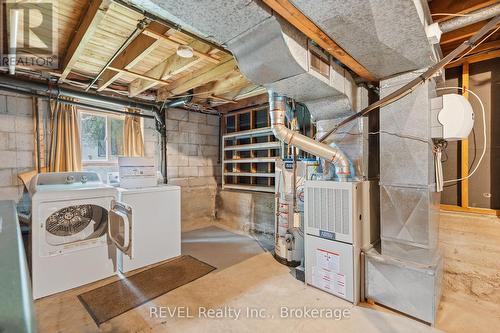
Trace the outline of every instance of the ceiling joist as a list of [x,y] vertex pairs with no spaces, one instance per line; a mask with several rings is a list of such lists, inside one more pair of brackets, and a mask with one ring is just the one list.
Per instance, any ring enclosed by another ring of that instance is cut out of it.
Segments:
[[[176,54],[174,54],[169,57],[145,73],[143,75],[162,81],[166,80],[179,73],[191,67],[203,59],[196,55],[191,58],[185,58],[181,57]],[[149,79],[137,79],[129,84],[129,97],[134,97],[146,90],[154,87],[157,83]],[[195,40],[188,45],[193,48],[193,51],[204,54],[208,52],[210,48],[208,45],[200,41]]]
[[157,98],[159,100],[163,100],[168,98],[188,91],[192,89],[223,77],[237,68],[236,62],[232,57],[226,56],[221,62],[220,64],[211,64],[202,68],[201,70],[194,72],[177,80],[168,86],[158,89]]
[[[149,28],[146,28],[143,32],[144,35],[148,36],[157,40],[160,42],[172,47],[176,48],[181,45],[186,45],[183,43],[181,43],[163,34],[161,34],[154,30]],[[219,63],[219,59],[213,57],[203,52],[197,51],[195,48],[193,51],[194,55],[213,63]]]
[[98,25],[102,21],[110,7],[112,0],[91,0],[87,9],[82,14],[83,16],[80,22],[81,22],[68,47],[61,65],[62,73],[59,80],[63,81],[66,79],[75,64],[86,47],[91,37],[97,29]]
[[[156,39],[148,36],[144,34],[140,34],[113,60],[109,67],[110,67],[120,70],[128,70],[148,55],[152,51],[160,45],[160,42]],[[99,82],[98,91],[101,91],[123,75],[125,73],[121,71],[112,70],[108,68],[103,73]],[[161,24],[153,22],[148,27],[150,30],[162,35],[168,32],[170,28]]]

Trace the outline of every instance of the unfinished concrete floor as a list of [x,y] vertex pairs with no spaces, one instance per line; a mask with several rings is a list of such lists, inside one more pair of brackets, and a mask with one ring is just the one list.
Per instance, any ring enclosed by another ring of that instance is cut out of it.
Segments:
[[500,219],[496,216],[473,214],[442,212],[440,220],[440,247],[444,256],[443,294],[438,313],[437,326],[448,332],[488,332],[497,331],[500,326],[500,262],[498,258],[500,253]]
[[[217,270],[191,283],[174,290],[123,314],[97,327],[77,298],[78,294],[118,279],[114,277],[39,300],[35,304],[40,332],[217,332],[263,332],[278,331],[301,332],[315,332],[337,330],[347,332],[431,332],[436,330],[416,321],[394,314],[356,306],[303,284],[292,277],[288,268],[276,262],[270,253],[263,250],[255,241],[250,238],[213,227],[200,230],[192,231],[184,234],[183,252],[193,255],[213,265],[219,265]],[[347,309],[351,317],[340,320],[328,319],[280,319],[280,307],[299,308],[305,307],[313,308]],[[243,315],[239,320],[227,319],[211,319],[197,318],[196,313],[199,307],[222,309],[226,307],[241,309],[245,313],[247,309],[263,309],[266,319],[249,318]],[[150,317],[150,309],[152,307],[166,306],[172,309],[176,307],[188,307],[195,318],[188,319],[179,317],[155,318]]]

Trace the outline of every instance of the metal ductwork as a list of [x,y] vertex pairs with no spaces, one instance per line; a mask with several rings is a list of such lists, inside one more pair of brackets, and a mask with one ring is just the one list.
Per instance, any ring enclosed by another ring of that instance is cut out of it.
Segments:
[[263,85],[270,90],[303,103],[307,106],[314,120],[320,120],[331,119],[337,116],[352,113],[352,107],[357,87],[349,73],[333,62],[329,61],[327,56],[325,73],[321,73],[310,64],[314,56],[320,62],[320,58],[310,49],[314,47],[308,44],[308,38],[302,33],[282,19],[272,16],[232,40],[227,45],[237,59],[240,70],[254,83]]
[[292,130],[286,127],[285,123],[286,103],[286,97],[269,91],[269,105],[270,111],[271,127],[275,136],[276,137],[289,145],[292,145],[321,158],[335,165],[336,173],[340,181],[344,181],[348,180],[350,173],[350,162],[346,155],[338,147],[331,147],[325,144],[320,143],[310,138]]
[[302,0],[289,0],[292,4],[314,22],[328,35],[371,73],[379,78],[383,78],[400,73],[430,66],[437,60],[428,41],[424,26],[432,22],[426,22],[424,13],[427,6],[426,1],[418,0],[324,0],[320,1]]
[[[307,106],[321,134],[327,132],[344,119],[368,105],[368,92],[363,88],[357,87],[349,72],[332,61],[326,65],[327,71],[322,73],[313,68],[311,47],[306,36],[282,19],[273,15],[269,8],[258,2],[242,0],[201,0],[191,3],[172,0],[128,0],[138,7],[156,14],[217,43],[226,46],[236,57],[240,70],[254,83],[263,85],[268,89],[301,102]],[[347,0],[328,0],[320,2],[308,0],[292,0],[293,4],[328,34],[367,69],[379,78],[432,65],[432,48],[428,42],[424,27],[425,21],[421,3],[417,0],[371,0],[367,1]],[[363,144],[366,139],[363,135],[364,127],[363,120],[358,120],[347,132],[331,137],[339,148],[344,150],[353,163],[352,176],[362,175]]]
[[[312,59],[317,56],[313,52],[306,36],[282,19],[274,17],[270,17],[231,41],[228,46],[235,56],[238,62],[240,70],[253,82],[265,86],[270,92],[270,108],[272,123],[276,126],[273,130],[277,138],[298,148],[324,159],[323,171],[329,178],[330,162],[335,168],[335,173],[339,180],[345,180],[351,173],[349,159],[342,151],[344,147],[337,141],[327,144],[319,145],[317,141],[301,136],[281,125],[281,121],[284,120],[284,112],[276,113],[275,103],[277,96],[285,96],[303,104],[307,107],[318,128],[322,130],[326,125],[333,126],[345,117],[353,114],[353,105],[358,105],[358,88],[349,73],[326,57],[324,64],[327,69],[322,73],[312,66]],[[358,149],[351,149],[355,154],[350,155],[358,166],[361,160],[359,152],[362,146],[360,142],[353,142]],[[361,168],[355,167],[352,176],[358,176]],[[361,138],[361,131],[355,133],[357,138]]]
[[439,27],[443,33],[445,33],[456,30],[475,23],[485,20],[489,19],[495,16],[500,15],[500,2],[492,5],[469,13],[464,16],[455,18],[439,23]]
[[[320,1],[308,0],[290,0],[290,2],[316,24],[348,53],[379,79],[395,74],[430,66],[435,62],[432,58],[433,52],[426,35],[424,25],[431,23],[426,21],[425,15],[427,4],[424,0],[324,0]],[[249,31],[273,15],[270,9],[259,1],[237,0],[205,0],[189,1],[167,0],[126,0],[146,11],[154,13],[220,45],[227,45],[232,52],[231,44],[235,38]],[[262,36],[254,35],[257,39]]]
[[[152,10],[170,20],[210,38],[218,43],[226,45],[236,58],[240,70],[252,83],[262,85],[278,95],[293,99],[306,105],[313,119],[318,123],[324,121],[335,124],[358,109],[358,100],[359,90],[349,72],[337,64],[327,55],[316,56],[323,51],[316,49],[312,52],[314,45],[310,45],[306,36],[283,19],[273,16],[270,11],[257,3],[239,0],[233,1],[214,1],[202,0],[192,4],[174,1],[138,0],[133,2],[147,10]],[[333,145],[321,144],[311,139],[299,138],[295,132],[289,132],[279,121],[284,118],[280,112],[276,113],[271,109],[271,115],[274,119],[276,137],[288,143],[292,140],[294,146],[309,152],[330,162],[334,162],[339,179],[351,174],[347,157],[341,150],[342,144]],[[319,68],[313,68],[313,58],[319,62],[323,61],[324,71],[320,72]],[[360,162],[360,153],[352,158]],[[226,15],[219,15],[222,8]],[[360,130],[355,134],[361,138]],[[324,169],[330,169],[328,162]],[[353,168],[355,173],[361,168]]]

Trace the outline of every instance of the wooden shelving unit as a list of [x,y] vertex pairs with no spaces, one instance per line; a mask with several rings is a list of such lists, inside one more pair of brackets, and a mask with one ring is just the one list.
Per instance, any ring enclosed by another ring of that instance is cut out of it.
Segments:
[[261,106],[246,108],[242,110],[230,113],[224,116],[224,134],[222,140],[223,163],[222,164],[222,188],[268,192],[274,192],[274,165],[276,158],[280,156],[283,146],[273,135],[270,126],[270,122],[267,105],[259,105]]
[[[259,105],[230,112],[224,115],[223,122],[222,151],[222,188],[228,188],[242,190],[249,190],[265,192],[275,192],[275,164],[276,158],[291,155],[291,148],[276,139],[273,134],[270,125],[269,111],[267,102]],[[301,125],[300,133],[313,138],[315,134],[315,126],[311,122],[309,112],[302,110],[297,117]],[[298,157],[311,157],[311,155],[301,151]]]

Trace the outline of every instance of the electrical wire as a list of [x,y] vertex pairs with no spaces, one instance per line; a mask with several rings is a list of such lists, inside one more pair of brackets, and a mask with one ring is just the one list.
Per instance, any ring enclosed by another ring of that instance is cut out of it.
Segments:
[[482,40],[472,47],[465,53],[457,59],[450,62],[449,64],[451,64],[459,61],[469,54],[476,48],[500,29],[500,26],[495,29],[489,34],[482,39]]
[[[414,136],[406,135],[395,133],[384,131],[379,131],[377,132],[370,132],[367,134],[372,135],[385,134],[394,136],[407,139],[418,141],[432,145],[433,145],[433,143],[431,139],[427,139]],[[359,134],[354,134],[357,135],[361,135]],[[346,133],[349,134],[351,133]]]
[[483,150],[481,154],[477,164],[472,171],[468,173],[466,177],[459,178],[457,179],[447,180],[442,183],[446,183],[457,182],[465,180],[471,177],[478,169],[486,153],[487,137],[486,118],[486,114],[483,102],[477,94],[473,92],[469,89],[462,87],[455,87],[451,86],[453,87],[448,87],[438,88],[435,90],[442,90],[457,89],[468,92],[476,98],[480,104],[482,113],[483,131]]
[[[469,169],[473,169],[471,168],[473,167],[477,157],[477,143],[475,129],[473,128],[472,127],[473,145],[473,152],[474,152],[472,160],[469,166]],[[445,159],[441,162],[444,163],[448,160],[448,156],[446,152],[446,149],[443,149],[443,154],[445,154]],[[450,183],[452,184],[445,185],[442,187],[446,188],[456,186],[459,184],[457,183]]]
[[469,169],[471,169],[475,162],[477,157],[477,143],[475,130],[473,127],[472,129],[473,143],[474,149],[473,147],[474,154],[472,160],[470,164]]
[[431,14],[431,16],[451,16],[462,17],[473,16],[470,14],[462,14],[446,13],[434,13],[436,14]]

